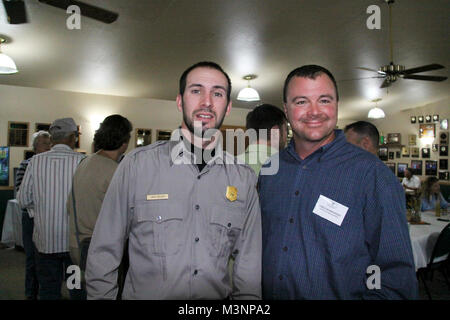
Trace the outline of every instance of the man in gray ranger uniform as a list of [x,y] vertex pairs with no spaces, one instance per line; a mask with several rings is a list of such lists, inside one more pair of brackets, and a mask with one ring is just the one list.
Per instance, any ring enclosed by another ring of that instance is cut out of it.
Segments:
[[[204,138],[211,129],[218,129],[231,109],[231,81],[219,65],[211,62],[200,62],[187,69],[180,78],[180,90],[176,100],[177,106],[183,117],[181,128],[177,130],[179,139],[157,142],[149,146],[138,148],[125,157],[115,173],[106,195],[95,228],[87,259],[86,276],[88,299],[115,299],[117,292],[117,273],[126,239],[129,239],[129,267],[122,299],[261,299],[261,223],[259,202],[256,190],[256,177],[250,167],[237,164],[236,159],[217,147],[217,139]],[[227,267],[230,254],[235,260],[231,280]]]

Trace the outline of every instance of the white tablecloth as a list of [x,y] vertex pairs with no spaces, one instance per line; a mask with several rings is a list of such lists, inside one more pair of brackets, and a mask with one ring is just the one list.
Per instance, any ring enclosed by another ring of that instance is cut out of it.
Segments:
[[15,245],[23,247],[22,234],[22,213],[19,205],[16,199],[8,200],[3,225],[1,242],[7,246],[14,247]]
[[[438,221],[436,216],[434,212],[421,212],[421,219],[422,221],[430,223],[430,225],[410,225],[410,234],[413,253],[416,270],[420,268],[426,267],[431,257],[432,251],[438,237],[440,233],[443,229],[449,222],[445,221]],[[450,220],[450,215],[442,216],[439,218]]]

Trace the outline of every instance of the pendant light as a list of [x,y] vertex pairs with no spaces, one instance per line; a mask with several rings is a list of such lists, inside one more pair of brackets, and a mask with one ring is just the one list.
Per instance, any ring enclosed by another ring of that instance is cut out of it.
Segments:
[[250,102],[251,101],[259,101],[260,97],[257,91],[254,89],[250,87],[250,80],[252,80],[256,78],[258,76],[254,75],[247,75],[243,77],[243,79],[248,81],[248,86],[240,90],[240,91],[237,97],[238,100]]
[[368,117],[368,118],[375,119],[385,118],[385,114],[383,110],[377,107],[377,102],[381,101],[382,99],[380,98],[370,101],[375,103],[375,107],[369,110]]
[[10,74],[17,73],[18,71],[16,65],[12,59],[7,55],[1,52],[1,44],[5,42],[6,42],[6,40],[2,38],[0,38],[0,74]]

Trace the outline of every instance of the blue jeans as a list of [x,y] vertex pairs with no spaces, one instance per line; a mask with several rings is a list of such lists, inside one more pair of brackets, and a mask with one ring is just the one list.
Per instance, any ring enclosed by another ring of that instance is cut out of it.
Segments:
[[[73,264],[68,252],[48,254],[41,253],[36,250],[35,254],[38,279],[39,283],[39,300],[56,300],[61,299],[61,286],[63,285],[63,281],[67,279],[69,275],[66,272],[68,267]],[[86,296],[82,289],[69,289],[70,298],[73,300],[85,300]]]
[[34,226],[34,219],[29,217],[27,210],[22,210],[22,236],[23,246],[25,253],[26,257],[25,280],[25,295],[27,299],[36,299],[38,294],[38,283],[35,260],[35,247],[32,238]]

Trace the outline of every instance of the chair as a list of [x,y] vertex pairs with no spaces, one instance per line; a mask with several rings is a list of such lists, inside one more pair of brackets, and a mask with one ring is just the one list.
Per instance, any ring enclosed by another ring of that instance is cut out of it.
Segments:
[[436,270],[440,271],[443,275],[447,285],[450,291],[450,283],[448,278],[448,274],[450,269],[450,223],[445,226],[445,227],[440,233],[436,242],[433,249],[430,261],[425,268],[420,268],[417,272],[418,278],[422,280],[427,294],[430,300],[432,300],[431,294],[426,283],[426,279],[429,274],[431,282],[433,278],[433,272]]

